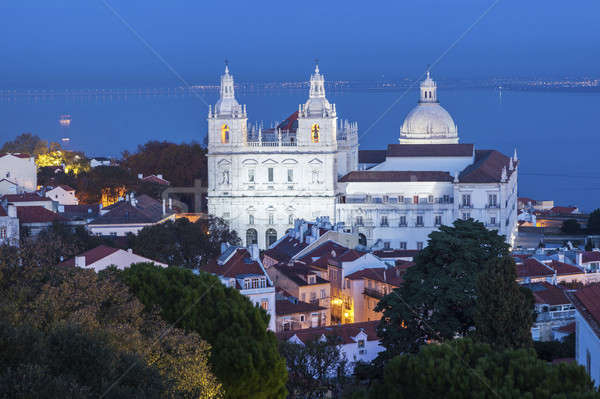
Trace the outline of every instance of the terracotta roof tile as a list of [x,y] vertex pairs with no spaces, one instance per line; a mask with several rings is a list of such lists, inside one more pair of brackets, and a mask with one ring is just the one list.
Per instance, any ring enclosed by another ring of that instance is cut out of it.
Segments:
[[522,263],[517,263],[516,268],[517,276],[521,278],[528,277],[539,277],[552,276],[554,275],[554,271],[534,258],[528,258],[524,259]]
[[574,265],[569,264],[565,263],[554,260],[547,265],[549,266],[557,272],[557,275],[566,275],[579,274],[583,274],[584,272],[583,270]]
[[506,167],[507,178],[511,173],[509,166],[510,158],[494,150],[476,150],[475,162],[466,168],[460,173],[459,178],[460,182],[471,183],[477,183],[500,182],[501,180],[503,166]]
[[387,150],[358,150],[358,163],[365,163],[369,164],[374,163],[381,163],[385,161]]
[[0,153],[0,158],[4,157],[5,156],[11,155],[20,158],[31,158],[30,154],[24,153]]
[[387,157],[464,157],[473,156],[474,144],[389,144],[387,150]]
[[150,176],[143,177],[140,181],[147,183],[152,183],[162,185],[170,185],[169,181],[163,178],[161,178],[155,175],[148,175]]
[[545,282],[537,283],[525,285],[532,290],[536,303],[541,304],[554,305],[558,305],[569,304],[570,301],[563,290],[559,287],[550,284]]
[[277,127],[282,130],[287,130],[293,132],[297,131],[298,125],[298,111],[296,111],[290,115],[287,119],[280,123]]
[[[114,248],[104,245],[100,245],[77,256],[85,256],[85,264],[88,266],[116,252],[120,250],[118,248]],[[61,263],[57,266],[75,267],[75,257],[72,258]]]
[[67,185],[61,185],[57,186],[59,187],[66,191],[75,191],[75,189]]
[[339,182],[453,182],[453,177],[448,172],[438,171],[371,171],[353,171],[340,178]]
[[[317,270],[302,264],[296,263],[290,267],[286,264],[280,264],[272,266],[273,268],[281,273],[298,286],[305,286],[323,284],[327,284],[330,282],[322,278],[318,275]],[[315,274],[315,283],[311,284],[308,281],[306,276]]]
[[299,301],[296,304],[288,300],[276,300],[276,315],[287,315],[297,313],[301,313],[312,312],[321,310],[325,310],[326,308],[310,303]]
[[382,259],[391,258],[409,257],[414,258],[419,252],[419,250],[403,250],[395,249],[393,250],[378,250],[373,252],[374,255]]
[[357,271],[348,275],[346,278],[353,280],[369,279],[388,284],[398,287],[401,285],[402,281],[399,270],[394,268],[386,269],[382,267],[380,268],[369,268]]
[[223,264],[219,264],[217,259],[213,259],[208,262],[209,263],[199,268],[200,270],[209,273],[228,278],[235,278],[244,275],[266,275],[258,262],[251,259],[250,253],[244,248],[236,248],[234,254]]
[[277,261],[286,263],[290,261],[292,257],[308,246],[308,244],[304,243],[297,239],[291,236],[286,236],[281,239],[275,246],[266,250],[264,254]]
[[581,314],[590,324],[598,336],[600,336],[600,284],[590,284],[578,290],[573,294],[568,294],[573,300],[574,304]]
[[20,223],[47,223],[57,221],[66,221],[66,219],[60,215],[56,213],[52,212],[41,206],[21,206],[17,208],[17,215]]
[[36,193],[24,193],[20,194],[8,194],[3,196],[2,199],[8,201],[9,203],[28,202],[34,202],[41,201],[48,202],[52,200],[48,198],[40,196]]
[[275,334],[280,340],[288,340],[295,335],[303,342],[307,342],[318,339],[322,336],[336,336],[340,338],[342,344],[351,344],[357,342],[351,337],[354,337],[363,331],[367,334],[367,341],[375,341],[379,340],[376,330],[379,321],[370,321],[368,322],[363,322],[347,324],[323,327],[319,327],[290,331],[284,331]]

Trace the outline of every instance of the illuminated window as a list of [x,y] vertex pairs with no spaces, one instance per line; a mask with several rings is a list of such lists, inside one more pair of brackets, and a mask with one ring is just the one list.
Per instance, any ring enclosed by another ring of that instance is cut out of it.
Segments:
[[319,129],[320,131],[319,125],[315,123],[315,124],[312,125],[311,130],[311,141],[314,143],[319,143]]
[[229,143],[229,135],[230,129],[228,125],[224,124],[223,125],[221,131],[221,142],[225,144],[225,143]]

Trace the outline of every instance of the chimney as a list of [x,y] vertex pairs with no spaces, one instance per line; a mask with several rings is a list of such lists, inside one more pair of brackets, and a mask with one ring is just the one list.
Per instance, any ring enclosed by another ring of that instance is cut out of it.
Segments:
[[258,245],[256,244],[252,244],[248,246],[248,251],[250,254],[252,259],[256,261],[260,260],[259,259],[259,252]]
[[8,205],[7,213],[10,218],[17,218],[17,209],[15,205],[11,204]]
[[143,179],[143,174],[139,173],[141,174],[138,174],[138,179],[141,179],[139,180]]
[[82,268],[86,266],[86,261],[85,256],[76,256],[75,259],[75,266],[78,267],[82,267]]
[[172,208],[172,198],[169,198],[169,210],[172,210],[173,206]]
[[577,265],[581,266],[582,264],[582,254],[583,256],[582,252],[578,252],[576,255],[576,261]]
[[156,175],[159,179],[163,179],[163,175],[162,174],[158,174]]
[[132,248],[128,248],[127,251],[129,254],[133,254]]
[[163,197],[162,204],[162,211],[163,215],[166,214],[166,201]]

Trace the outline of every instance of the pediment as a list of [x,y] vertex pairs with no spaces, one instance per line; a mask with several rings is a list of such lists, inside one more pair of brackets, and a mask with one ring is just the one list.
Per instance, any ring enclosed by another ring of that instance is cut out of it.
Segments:
[[316,158],[313,158],[312,160],[308,162],[309,164],[316,165],[322,165],[323,163],[322,161]]
[[264,165],[275,165],[278,163],[274,160],[269,158],[269,159],[266,160],[261,163]]
[[241,163],[245,166],[253,166],[258,164],[258,162],[254,159],[246,159]]
[[222,160],[218,161],[217,165],[220,166],[224,166],[231,165],[231,162],[229,160],[225,159],[220,159]]
[[288,158],[288,159],[283,160],[282,163],[282,164],[287,165],[297,164],[298,162],[297,160]]

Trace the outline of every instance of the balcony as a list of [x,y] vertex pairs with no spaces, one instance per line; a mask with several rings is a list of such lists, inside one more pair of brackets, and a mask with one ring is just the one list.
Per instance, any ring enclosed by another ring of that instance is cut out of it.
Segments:
[[500,207],[499,204],[495,203],[490,203],[492,204],[486,204],[485,208],[488,209],[498,209]]
[[473,209],[473,204],[469,203],[463,203],[459,205],[459,208],[462,209]]

